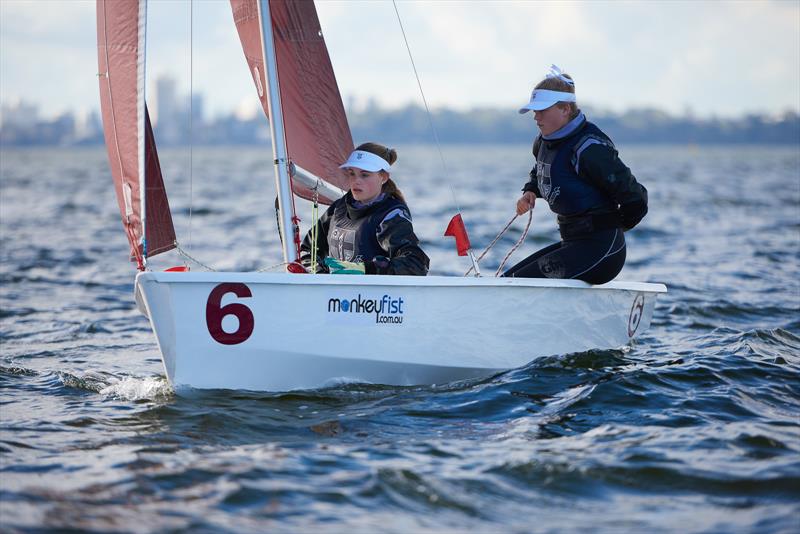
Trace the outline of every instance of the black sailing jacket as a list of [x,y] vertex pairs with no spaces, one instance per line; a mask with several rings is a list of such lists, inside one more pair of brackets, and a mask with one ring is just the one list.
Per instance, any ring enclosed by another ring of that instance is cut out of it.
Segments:
[[[366,274],[426,275],[429,267],[429,259],[419,246],[419,240],[414,233],[410,213],[406,204],[390,195],[368,206],[356,207],[349,191],[345,196],[334,202],[317,221],[317,272],[328,272],[323,259],[330,256],[339,260],[364,263]],[[308,268],[311,264],[312,233],[308,232],[301,246],[301,263]],[[381,256],[388,259],[387,263],[374,259]]]

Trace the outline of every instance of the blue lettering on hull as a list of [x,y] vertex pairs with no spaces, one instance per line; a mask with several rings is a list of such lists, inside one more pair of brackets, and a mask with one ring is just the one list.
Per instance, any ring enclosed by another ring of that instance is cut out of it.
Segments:
[[379,299],[364,299],[360,293],[356,298],[348,299],[330,298],[328,302],[328,313],[336,313],[375,314],[375,322],[379,324],[402,324],[404,311],[403,306],[406,303],[402,297],[393,297],[389,295],[384,295]]

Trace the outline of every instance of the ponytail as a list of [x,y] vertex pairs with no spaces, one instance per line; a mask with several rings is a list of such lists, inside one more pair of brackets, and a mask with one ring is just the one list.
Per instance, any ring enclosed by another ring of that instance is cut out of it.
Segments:
[[[405,204],[407,204],[405,199],[401,191],[397,187],[395,183],[391,178],[387,178],[386,182],[382,185],[382,192],[399,200]],[[385,171],[381,171],[382,175],[383,174],[389,175]]]

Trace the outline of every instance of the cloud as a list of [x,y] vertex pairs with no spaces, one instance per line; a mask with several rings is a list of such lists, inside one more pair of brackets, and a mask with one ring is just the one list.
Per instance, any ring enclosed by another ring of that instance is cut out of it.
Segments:
[[[580,102],[617,110],[633,105],[680,111],[689,103],[699,115],[729,115],[756,110],[800,109],[800,2],[624,1],[429,1],[397,3],[429,104],[465,109],[485,105],[516,107],[554,62],[575,76]],[[90,0],[0,0],[0,98],[25,97],[40,104],[46,113],[97,106],[95,2]],[[148,66],[151,79],[167,73],[177,79],[180,92],[201,91],[212,114],[234,110],[244,100],[255,98],[227,1],[192,2],[163,0],[149,3]],[[392,2],[384,1],[325,1],[316,4],[342,95],[358,99],[375,98],[384,105],[397,106],[421,100]],[[193,47],[189,45],[189,30],[193,32]],[[194,10],[190,25],[189,6]]]
[[43,0],[39,2],[1,0],[0,5],[0,97],[3,101],[22,99],[42,105],[44,112],[51,114],[71,108],[86,109],[90,106],[86,95],[90,93],[97,95],[97,52],[95,34],[94,2],[85,1],[63,2]]

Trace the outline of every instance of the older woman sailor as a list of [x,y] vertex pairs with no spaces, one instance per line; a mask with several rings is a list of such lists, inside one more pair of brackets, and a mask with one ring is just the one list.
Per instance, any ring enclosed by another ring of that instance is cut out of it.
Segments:
[[516,207],[518,215],[534,208],[536,198],[543,198],[557,215],[561,241],[538,251],[509,269],[503,276],[511,277],[580,279],[594,285],[611,281],[622,269],[627,254],[623,232],[633,228],[647,213],[647,189],[638,183],[628,167],[619,159],[617,150],[610,138],[586,118],[577,106],[574,81],[554,65],[547,77],[534,88],[529,103],[518,111],[522,114],[532,110],[540,132],[533,144],[534,166]]
[[[396,151],[375,143],[366,143],[359,146],[339,168],[346,169],[349,179],[349,192],[329,207],[305,238],[301,246],[301,262],[307,269],[335,274],[378,274],[427,275],[429,259],[419,246],[419,241],[414,233],[410,213],[403,196],[389,174],[391,166],[397,159]],[[313,256],[325,259],[315,262]]]

